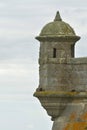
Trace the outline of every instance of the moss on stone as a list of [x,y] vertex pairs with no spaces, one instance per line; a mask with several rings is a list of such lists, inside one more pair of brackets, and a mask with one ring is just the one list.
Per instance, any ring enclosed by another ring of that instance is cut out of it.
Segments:
[[75,33],[72,27],[68,24],[62,21],[56,21],[49,23],[43,27],[42,32],[41,30],[40,36],[46,36],[53,35],[55,36],[60,35],[64,35],[62,36],[66,35],[64,36],[70,36],[75,35]]
[[41,96],[60,96],[58,95],[62,96],[60,95],[71,96],[76,95],[80,92],[70,92],[58,91],[43,91],[39,92],[35,92],[34,95],[34,96],[38,96],[36,95]]
[[39,92],[35,92],[34,95],[36,97],[78,97],[76,98],[81,97],[87,97],[87,92],[70,92],[66,91],[68,92],[62,91],[37,91]]

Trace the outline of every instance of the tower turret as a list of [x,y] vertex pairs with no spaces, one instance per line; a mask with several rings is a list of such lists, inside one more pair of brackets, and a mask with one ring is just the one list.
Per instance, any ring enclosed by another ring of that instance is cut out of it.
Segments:
[[38,88],[34,94],[34,96],[38,98],[41,103],[42,106],[46,109],[47,113],[51,116],[53,121],[54,121],[53,125],[52,130],[83,130],[87,129],[87,57],[85,58],[74,58],[74,48],[75,44],[80,38],[80,37],[76,35],[72,27],[68,24],[62,21],[62,20],[58,11],[53,22],[49,23],[45,25],[40,34],[36,39],[40,41],[40,54],[39,58],[40,70],[39,68],[40,78],[39,86]]
[[[41,31],[40,35],[35,38],[38,39],[41,43],[45,43],[49,44],[46,46],[45,44],[44,47],[41,44],[41,48],[43,47],[43,49],[45,49],[45,51],[47,50],[47,51],[45,55],[45,57],[50,58],[61,58],[74,57],[74,48],[75,42],[79,40],[80,38],[78,35],[77,37],[72,27],[68,24],[63,21],[62,20],[60,16],[59,12],[57,12],[56,16],[53,22],[51,22],[46,25],[45,25]],[[45,52],[43,52],[40,50],[41,54],[43,54],[43,56]],[[54,57],[54,53],[55,51],[55,55]],[[42,58],[41,55],[40,58]],[[46,50],[45,48],[47,48]]]

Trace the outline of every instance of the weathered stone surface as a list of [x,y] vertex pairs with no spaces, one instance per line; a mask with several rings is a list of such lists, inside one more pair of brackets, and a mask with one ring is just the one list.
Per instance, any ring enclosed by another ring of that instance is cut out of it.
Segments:
[[87,128],[87,100],[84,100],[84,98],[82,102],[82,99],[74,99],[71,103],[68,103],[66,109],[64,109],[64,110],[60,117],[55,120],[53,126],[52,130],[86,130]]
[[39,81],[39,85],[34,95],[36,97],[40,100],[42,106],[46,109],[47,113],[51,116],[54,122],[52,130],[87,130],[87,79],[87,58],[75,58],[74,55],[74,48],[75,44],[80,38],[80,37],[76,35],[72,27],[68,24],[62,21],[58,11],[57,14],[53,22],[49,23],[42,29],[40,34],[36,39],[40,41],[39,66],[40,64],[39,71],[40,79]]
[[56,16],[53,22],[49,23],[47,25],[46,24],[44,28],[43,26],[43,29],[41,31],[40,36],[48,36],[52,35],[56,36],[63,35],[70,36],[75,35],[75,33],[72,27],[68,24],[62,21],[61,17],[60,16],[59,12],[57,12]]
[[[53,121],[60,116],[62,112],[65,108],[68,102],[69,103],[71,100],[72,102],[72,92],[68,92],[70,93],[59,91],[61,92],[57,91],[44,91],[40,92],[36,92],[34,95],[35,97],[36,95],[37,99],[38,97],[42,105],[47,111],[48,115],[50,115],[51,116]],[[77,93],[73,93],[73,95],[75,94]]]

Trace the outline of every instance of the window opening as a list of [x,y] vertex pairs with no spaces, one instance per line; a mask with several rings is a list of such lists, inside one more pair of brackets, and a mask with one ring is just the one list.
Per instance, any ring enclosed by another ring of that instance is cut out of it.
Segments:
[[74,57],[74,45],[71,45],[71,56]]
[[56,58],[56,48],[53,48],[53,58]]

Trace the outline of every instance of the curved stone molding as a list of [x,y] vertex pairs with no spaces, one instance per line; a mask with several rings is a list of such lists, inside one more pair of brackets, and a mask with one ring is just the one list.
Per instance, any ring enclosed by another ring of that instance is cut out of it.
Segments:
[[34,96],[38,98],[41,103],[41,104],[46,110],[49,116],[50,115],[52,118],[53,121],[54,119],[59,117],[63,111],[64,109],[65,111],[65,109],[67,105],[67,104],[71,104],[69,103],[76,99],[79,100],[83,98],[87,98],[87,92],[60,92],[54,91],[56,92],[51,91],[53,92],[49,91],[44,91],[42,92],[36,92],[35,91]]

